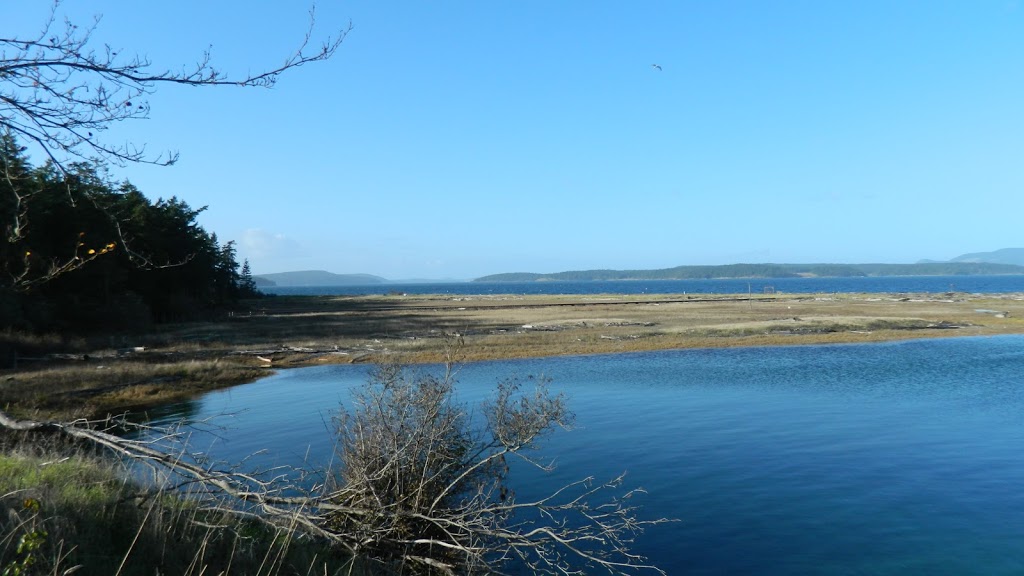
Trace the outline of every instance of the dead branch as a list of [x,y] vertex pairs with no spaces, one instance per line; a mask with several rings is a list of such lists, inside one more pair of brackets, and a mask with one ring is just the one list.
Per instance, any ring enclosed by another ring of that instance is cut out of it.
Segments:
[[161,85],[172,84],[197,87],[210,86],[272,87],[283,73],[308,64],[327,60],[335,54],[351,29],[351,24],[319,42],[313,42],[316,25],[315,9],[310,9],[308,28],[293,52],[278,65],[256,73],[234,78],[213,65],[209,50],[203,52],[195,63],[178,71],[155,69],[151,60],[109,46],[95,47],[92,37],[100,22],[99,16],[83,27],[66,19],[59,23],[58,14],[61,1],[56,0],[40,31],[30,36],[0,36],[0,126],[21,139],[37,144],[62,171],[68,158],[87,160],[98,157],[118,165],[133,163],[172,165],[178,158],[177,152],[166,152],[153,157],[146,152],[145,146],[106,143],[100,134],[120,121],[146,119],[151,107],[146,99]]
[[[187,450],[159,449],[155,440],[134,440],[115,435],[81,421],[68,423],[16,420],[0,410],[0,427],[20,431],[57,434],[91,443],[139,462],[159,466],[229,502],[226,509],[324,539],[391,572],[424,574],[501,573],[511,564],[538,574],[583,574],[596,569],[610,574],[665,573],[629,549],[647,526],[663,523],[666,519],[642,520],[632,499],[643,490],[623,490],[624,475],[602,483],[589,477],[563,486],[540,498],[519,501],[510,485],[512,458],[527,466],[548,467],[526,454],[555,427],[570,425],[572,418],[561,397],[549,394],[541,380],[531,394],[524,394],[514,380],[500,385],[494,400],[483,407],[489,424],[482,433],[469,430],[467,410],[452,402],[453,372],[449,368],[443,377],[410,374],[406,368],[384,365],[364,388],[354,393],[352,411],[343,410],[337,420],[342,468],[333,487],[321,484],[299,496],[284,495],[296,492],[297,485],[239,471],[237,466],[222,471],[201,463]],[[177,431],[163,431],[163,439],[179,439]]]
[[[164,84],[198,87],[229,86],[270,88],[289,70],[332,58],[351,30],[351,23],[319,41],[314,40],[316,28],[315,6],[309,10],[309,25],[294,49],[280,64],[242,76],[233,76],[214,66],[208,49],[194,63],[177,70],[157,68],[149,59],[108,45],[97,46],[92,37],[100,23],[100,16],[83,26],[58,16],[62,0],[54,0],[47,18],[36,34],[0,36],[0,139],[4,146],[17,146],[17,150],[0,150],[1,159],[10,159],[34,144],[67,180],[69,205],[76,206],[71,191],[76,162],[104,165],[150,164],[168,166],[178,161],[177,151],[167,151],[152,156],[143,144],[110,142],[102,134],[119,122],[149,118],[151,110],[148,99]],[[185,265],[192,257],[166,262],[158,261],[134,249],[115,214],[107,214],[116,233],[116,242],[87,255],[76,250],[43,262],[37,261],[31,249],[18,247],[19,255],[8,272],[10,285],[19,291],[27,291],[86,265],[92,259],[117,247],[137,266],[147,270]],[[0,198],[3,231],[8,243],[13,246],[23,242],[28,225],[28,207],[38,190],[32,175],[2,161],[0,187],[8,198]],[[105,210],[86,192],[85,197],[104,214]]]

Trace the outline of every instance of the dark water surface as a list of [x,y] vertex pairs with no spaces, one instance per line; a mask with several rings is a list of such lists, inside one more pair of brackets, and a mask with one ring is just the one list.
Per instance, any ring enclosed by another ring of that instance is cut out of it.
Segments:
[[[514,482],[521,498],[587,475],[608,479],[626,470],[628,484],[647,488],[643,515],[679,518],[680,522],[651,528],[635,548],[672,574],[1024,574],[1024,336],[999,336],[870,344],[675,351],[475,363],[460,372],[460,396],[469,403],[487,397],[497,381],[511,375],[542,374],[552,378],[554,389],[566,392],[577,415],[577,429],[556,434],[544,446],[544,455],[557,456],[558,468],[551,476]],[[206,395],[199,400],[167,407],[163,420],[245,411],[219,421],[230,428],[212,436],[196,435],[196,444],[216,457],[236,460],[264,448],[259,463],[328,462],[331,453],[330,424],[331,411],[366,377],[366,366],[327,366],[283,371],[256,383]]]
[[972,293],[1024,292],[1024,275],[960,275],[956,276],[904,276],[829,278],[729,279],[670,280],[505,282],[468,282],[401,284],[380,284],[357,286],[295,287],[278,287],[260,288],[265,292],[284,295],[366,295],[394,293],[421,294],[629,294],[676,294],[683,293],[714,294],[761,293],[768,289],[783,293],[869,293],[916,292],[937,293],[954,291]]

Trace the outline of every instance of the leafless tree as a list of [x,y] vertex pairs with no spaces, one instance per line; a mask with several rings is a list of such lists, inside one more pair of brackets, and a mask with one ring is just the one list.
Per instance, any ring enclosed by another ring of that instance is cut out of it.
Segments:
[[[209,50],[202,53],[198,60],[177,70],[157,67],[148,59],[130,51],[104,44],[98,47],[93,37],[101,18],[82,25],[59,17],[61,0],[54,0],[48,15],[37,32],[24,36],[0,36],[0,146],[18,146],[22,150],[0,150],[0,188],[7,197],[0,200],[0,213],[5,240],[13,246],[23,240],[31,198],[41,191],[35,176],[16,163],[17,153],[35,144],[67,178],[73,177],[75,162],[106,162],[120,166],[135,163],[169,166],[178,161],[177,151],[149,154],[145,146],[134,143],[112,143],[103,139],[103,133],[118,122],[148,118],[151,110],[148,99],[161,85],[261,87],[272,87],[283,73],[308,64],[327,60],[335,54],[350,31],[351,23],[319,41],[314,39],[316,21],[314,8],[309,11],[309,26],[297,46],[279,65],[235,78],[213,65]],[[10,284],[23,291],[85,265],[90,260],[117,247],[148,267],[169,266],[179,263],[152,263],[146,256],[131,251],[130,239],[120,236],[118,244],[96,249],[92,254],[82,254],[78,246],[70,247],[67,255],[48,264],[45,269],[29,277],[31,248],[21,250],[27,264],[12,275]],[[119,233],[121,229],[115,217],[110,217]],[[75,203],[69,193],[68,202]]]
[[234,467],[217,469],[183,451],[160,450],[150,442],[134,441],[92,429],[84,424],[18,421],[0,412],[0,427],[18,430],[50,431],[89,441],[150,464],[164,466],[191,483],[198,483],[237,502],[228,509],[328,541],[349,552],[355,563],[370,573],[415,574],[498,574],[513,571],[541,574],[606,574],[665,573],[629,549],[635,537],[648,526],[668,521],[664,519],[642,520],[632,498],[643,490],[623,488],[623,476],[602,481],[586,478],[564,485],[539,498],[519,499],[511,484],[522,466],[551,469],[532,454],[540,439],[573,421],[563,396],[551,394],[543,380],[533,379],[530,391],[513,380],[500,384],[493,399],[485,403],[476,429],[467,408],[453,401],[455,378],[450,369],[441,377],[412,372],[399,366],[384,366],[354,395],[352,406],[337,417],[341,466],[335,485],[323,482],[304,495],[296,495],[295,484],[281,486],[282,474],[268,481]]
[[309,27],[296,49],[277,66],[240,77],[232,77],[214,66],[208,50],[194,63],[177,71],[157,68],[147,58],[106,45],[94,47],[93,36],[100,21],[99,17],[83,27],[66,19],[58,21],[60,0],[56,0],[47,19],[38,32],[28,36],[0,36],[0,127],[21,140],[37,144],[57,165],[62,166],[69,159],[103,159],[119,164],[134,163],[173,164],[179,156],[175,151],[150,156],[142,145],[107,143],[101,137],[103,132],[117,122],[147,118],[151,112],[147,99],[160,85],[173,84],[197,87],[221,86],[272,87],[283,73],[310,63],[327,60],[335,54],[351,28],[351,24],[319,42],[314,42],[315,12],[311,8]]
[[645,526],[665,520],[639,520],[630,498],[642,491],[622,489],[623,476],[600,483],[589,477],[566,485],[539,499],[519,500],[512,486],[517,465],[550,470],[533,455],[539,441],[557,428],[570,426],[573,417],[563,396],[550,393],[543,379],[531,379],[530,391],[513,379],[500,384],[493,399],[481,406],[486,425],[474,430],[467,408],[453,401],[455,379],[450,367],[442,377],[414,373],[399,366],[382,366],[367,385],[354,393],[352,408],[338,417],[340,485],[328,498],[342,509],[328,513],[330,529],[346,536],[346,544],[354,553],[379,562],[398,573],[499,573],[511,563],[538,574],[582,574],[595,570],[615,574],[659,570],[628,550],[634,538]]

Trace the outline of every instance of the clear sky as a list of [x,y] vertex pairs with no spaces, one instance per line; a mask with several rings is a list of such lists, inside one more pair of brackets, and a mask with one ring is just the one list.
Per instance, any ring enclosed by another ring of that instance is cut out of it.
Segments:
[[[352,22],[353,30],[333,60],[291,71],[272,90],[163,88],[151,100],[151,119],[119,125],[106,136],[179,151],[182,160],[171,168],[136,166],[115,170],[152,198],[177,196],[195,207],[209,205],[199,222],[223,240],[234,239],[255,274],[310,269],[404,278],[471,278],[491,273],[763,262],[908,262],[1023,245],[1020,221],[1024,200],[1024,5],[1010,0],[576,1],[398,2],[320,1],[316,33],[326,35]],[[308,7],[297,1],[178,1],[66,0],[61,11],[79,20],[103,14],[95,40],[152,58],[156,68],[181,68],[211,45],[215,65],[234,75],[277,65],[304,35]],[[45,0],[8,0],[0,4],[3,31],[35,32],[48,10]]]

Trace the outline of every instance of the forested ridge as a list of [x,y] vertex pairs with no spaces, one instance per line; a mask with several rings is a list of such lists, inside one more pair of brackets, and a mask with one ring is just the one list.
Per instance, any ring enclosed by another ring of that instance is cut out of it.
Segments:
[[128,181],[116,182],[99,162],[78,162],[62,167],[50,162],[33,167],[19,142],[9,134],[0,134],[0,216],[5,239],[0,245],[0,327],[37,331],[103,331],[143,327],[153,322],[181,321],[206,317],[241,297],[256,294],[247,265],[240,270],[233,241],[221,243],[215,234],[204,230],[195,220],[205,208],[194,208],[177,197],[152,201]]
[[938,262],[932,263],[898,264],[737,264],[725,265],[681,266],[664,269],[640,270],[591,270],[550,273],[506,273],[485,276],[474,280],[483,282],[564,281],[616,280],[718,279],[727,278],[781,278],[807,276],[833,277],[944,275],[1024,274],[1024,266],[979,262]]

